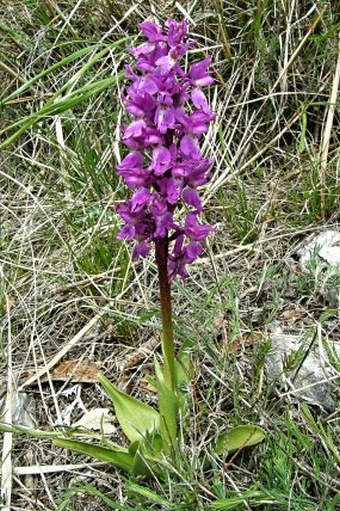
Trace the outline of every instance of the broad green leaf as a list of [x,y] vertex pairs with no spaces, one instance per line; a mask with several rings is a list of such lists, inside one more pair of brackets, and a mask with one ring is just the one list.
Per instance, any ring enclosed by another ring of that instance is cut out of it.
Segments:
[[155,356],[154,358],[154,364],[156,380],[155,384],[157,381],[163,384],[165,384],[165,378],[164,373],[160,364],[156,358]]
[[[152,438],[148,433],[147,438],[131,443],[129,447],[129,452],[134,458],[134,462],[132,470],[135,475],[154,476],[152,475],[162,476],[163,472],[160,467],[161,458],[159,457],[160,447],[162,447],[162,440],[159,434],[157,434]],[[159,441],[161,442],[161,446],[158,445]]]
[[164,385],[160,384],[158,387],[158,401],[159,409],[161,417],[161,432],[164,438],[169,441],[174,448],[176,446],[177,430],[177,424],[179,412],[179,398],[169,388]]
[[148,477],[152,476],[155,472],[157,470],[155,465],[153,461],[144,455],[141,449],[137,449],[137,450],[134,456],[134,461],[132,470],[133,474],[138,475],[142,475]]
[[160,417],[158,412],[150,406],[130,396],[124,392],[118,389],[112,384],[102,375],[100,374],[98,379],[113,402],[117,418],[125,434],[130,441],[133,442],[141,440],[145,438],[148,432],[151,433],[159,431],[160,425]]
[[129,445],[128,452],[134,455],[141,446],[143,446],[143,452],[152,457],[157,457],[158,454],[162,452],[163,446],[163,441],[161,435],[157,433],[150,435],[148,432],[143,440],[140,440],[133,442]]
[[52,442],[59,447],[73,450],[104,462],[111,463],[117,466],[128,470],[132,470],[134,462],[134,456],[129,453],[126,449],[120,447],[115,450],[102,447],[84,442],[62,439],[56,439]]
[[261,427],[254,425],[242,425],[235,427],[230,430],[219,435],[215,445],[214,450],[218,455],[222,455],[226,452],[233,452],[238,450],[239,448],[251,446],[261,442],[266,437],[266,433]]

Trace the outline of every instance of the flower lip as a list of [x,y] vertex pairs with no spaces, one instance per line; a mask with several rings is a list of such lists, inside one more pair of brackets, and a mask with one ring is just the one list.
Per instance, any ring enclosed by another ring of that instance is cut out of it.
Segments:
[[169,149],[163,146],[157,146],[153,151],[153,157],[151,167],[153,168],[155,175],[160,176],[164,174],[171,166],[171,154]]

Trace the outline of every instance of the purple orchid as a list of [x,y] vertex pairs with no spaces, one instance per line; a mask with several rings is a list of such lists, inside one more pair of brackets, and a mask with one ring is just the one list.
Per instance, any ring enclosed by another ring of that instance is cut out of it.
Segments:
[[[197,221],[203,208],[197,189],[209,180],[212,161],[202,156],[199,143],[202,134],[207,132],[209,124],[214,118],[202,88],[212,84],[213,80],[207,71],[212,59],[208,57],[192,64],[186,72],[179,62],[193,44],[188,38],[188,29],[186,21],[178,22],[169,18],[163,28],[155,22],[143,22],[139,26],[147,41],[130,51],[136,60],[135,69],[128,65],[126,77],[129,81],[122,95],[128,112],[134,119],[128,126],[122,128],[122,140],[131,151],[116,168],[127,186],[134,191],[132,198],[116,208],[125,223],[118,235],[118,239],[133,239],[138,241],[132,257],[137,258],[148,255],[151,243],[163,239],[168,252],[169,244],[174,241],[173,251],[168,255],[168,278],[170,282],[177,274],[184,279],[188,276],[186,266],[199,257],[203,250],[202,243],[213,228]],[[182,223],[174,214],[177,207],[182,204],[186,205],[187,211]]]

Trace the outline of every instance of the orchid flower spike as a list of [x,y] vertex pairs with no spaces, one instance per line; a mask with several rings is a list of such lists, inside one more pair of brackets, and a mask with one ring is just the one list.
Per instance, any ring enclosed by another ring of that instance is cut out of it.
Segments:
[[[147,41],[130,51],[136,61],[134,68],[127,66],[127,83],[122,96],[128,112],[134,120],[127,126],[122,127],[122,141],[131,150],[117,167],[117,171],[129,188],[133,190],[132,197],[116,208],[125,224],[118,234],[119,239],[133,240],[137,242],[133,252],[133,259],[148,256],[152,242],[161,237],[174,242],[168,261],[168,277],[170,282],[177,274],[185,280],[187,273],[186,266],[199,257],[203,250],[202,242],[212,230],[211,226],[199,223],[198,218],[203,208],[197,189],[211,178],[212,160],[202,157],[199,144],[202,135],[207,132],[209,124],[215,117],[209,107],[203,88],[212,84],[213,80],[208,71],[211,61],[209,57],[194,63],[185,72],[180,62],[193,43],[188,36],[187,22],[168,19],[163,27],[153,22],[143,22],[139,26]],[[186,216],[181,219],[176,213],[176,207],[186,204]]]

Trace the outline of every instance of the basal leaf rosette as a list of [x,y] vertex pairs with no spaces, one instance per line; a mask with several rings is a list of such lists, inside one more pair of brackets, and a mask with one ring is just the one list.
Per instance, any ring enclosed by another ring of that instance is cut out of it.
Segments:
[[[131,150],[117,167],[118,173],[129,188],[133,190],[132,197],[116,208],[125,224],[118,234],[119,239],[136,240],[136,244],[133,253],[134,260],[148,255],[152,242],[159,238],[166,238],[173,246],[168,258],[168,277],[170,281],[177,275],[185,279],[187,275],[187,265],[193,262],[203,251],[202,242],[212,230],[211,226],[200,223],[198,218],[203,208],[197,189],[211,178],[212,160],[203,157],[199,145],[202,135],[206,133],[210,123],[215,117],[209,107],[203,88],[212,84],[213,80],[208,71],[211,61],[209,57],[194,63],[185,70],[181,64],[184,56],[194,43],[188,36],[187,21],[178,22],[169,18],[164,27],[152,22],[142,22],[139,27],[148,41],[130,50],[135,60],[135,67],[127,66],[126,78],[128,82],[122,94],[127,112],[134,118],[129,125],[122,127],[122,141]],[[184,217],[174,216],[176,208],[184,203],[186,207]]]

